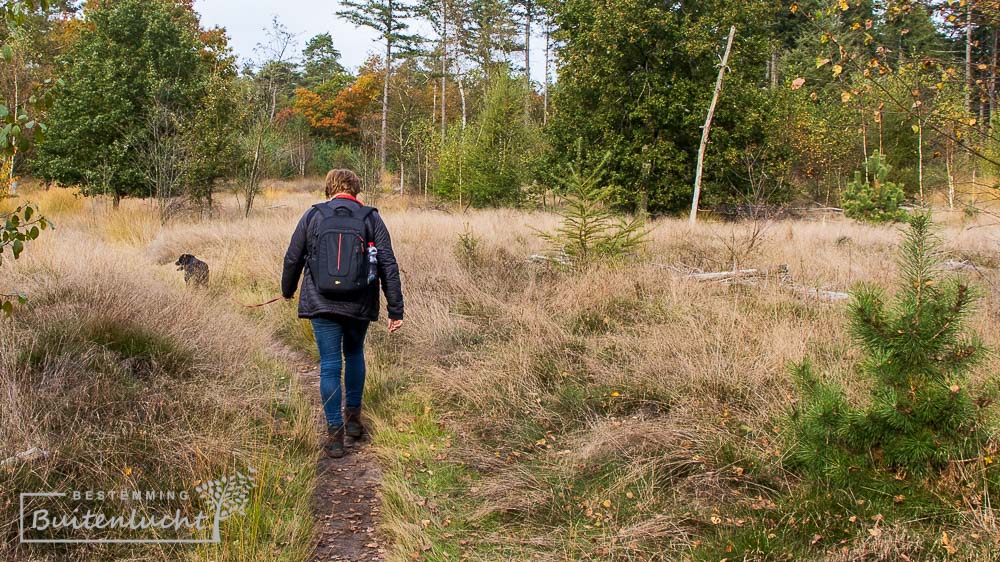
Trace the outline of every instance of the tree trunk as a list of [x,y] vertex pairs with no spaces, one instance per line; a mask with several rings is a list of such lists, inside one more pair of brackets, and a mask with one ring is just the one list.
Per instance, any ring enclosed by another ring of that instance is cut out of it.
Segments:
[[998,48],[1000,48],[1000,29],[995,28],[993,34],[993,44],[992,61],[989,82],[989,121],[986,125],[992,130],[993,121],[998,119],[996,111],[997,101],[997,79],[998,55]]
[[966,25],[966,82],[964,106],[966,115],[971,114],[971,96],[973,87],[972,64],[972,45],[973,41],[972,36],[972,12],[973,0],[967,0],[966,5],[967,12]]
[[710,106],[703,129],[697,159],[694,192],[689,220],[691,225],[696,222],[701,190],[701,185],[705,150],[708,143],[711,124],[723,82],[736,30],[736,26],[731,26],[726,47],[721,63],[720,68]]
[[949,140],[946,144],[946,152],[945,157],[947,181],[948,185],[948,194],[949,208],[954,208],[954,201],[955,183],[952,168],[953,151],[951,148],[951,143]]
[[637,206],[637,214],[640,219],[644,221],[648,219],[648,203],[649,195],[648,182],[651,169],[651,163],[647,161],[643,163],[642,169],[640,191]]
[[924,188],[923,179],[924,175],[923,140],[923,123],[918,112],[918,115],[918,165],[918,183],[919,195],[921,204],[924,204]]
[[464,87],[464,80],[462,76],[458,74],[458,81],[460,98],[462,109],[462,130],[465,131],[467,124],[467,109],[465,92]]
[[858,97],[859,103],[859,109],[861,124],[862,143],[863,155],[863,161],[866,162],[865,169],[865,182],[871,181],[867,164],[868,155],[869,157],[867,146],[867,122],[865,118],[865,108],[863,100],[860,96]]
[[769,66],[769,72],[770,84],[772,89],[776,89],[778,86],[778,71],[777,73],[778,56],[777,52],[772,52],[770,59]]
[[[383,91],[380,143],[380,173],[384,176],[387,166],[387,129],[389,97],[389,85],[392,66],[392,35],[387,31],[385,36],[386,44],[386,50],[385,73]],[[393,8],[392,0],[390,0],[389,5],[390,19]]]
[[[16,143],[12,143],[15,147],[10,156],[10,165],[8,181],[9,189],[9,193],[12,195],[16,194],[16,187],[14,183],[17,151]],[[13,105],[10,112],[15,116],[18,115],[18,107],[20,102],[18,74],[17,69],[12,67],[12,69],[14,92]]]
[[545,71],[545,75],[543,87],[543,125],[547,124],[549,102],[550,70],[551,33],[550,26],[546,19],[545,28],[545,55],[544,59]]
[[446,0],[441,0],[442,34],[442,60],[441,67],[442,71],[441,82],[441,135],[442,145],[446,140],[447,117],[446,106],[446,83],[447,69],[448,47],[447,22]]
[[526,86],[524,104],[524,117],[525,123],[530,123],[532,84],[531,78],[530,55],[530,43],[532,19],[533,15],[532,10],[532,0],[526,0],[524,4],[525,8],[524,47],[525,81]]

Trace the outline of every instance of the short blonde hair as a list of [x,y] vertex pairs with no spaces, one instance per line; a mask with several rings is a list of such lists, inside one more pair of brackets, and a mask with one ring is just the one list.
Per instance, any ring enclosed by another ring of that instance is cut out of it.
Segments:
[[361,180],[353,171],[345,169],[335,169],[328,172],[325,181],[325,193],[327,198],[331,198],[338,193],[345,193],[355,197],[361,192]]

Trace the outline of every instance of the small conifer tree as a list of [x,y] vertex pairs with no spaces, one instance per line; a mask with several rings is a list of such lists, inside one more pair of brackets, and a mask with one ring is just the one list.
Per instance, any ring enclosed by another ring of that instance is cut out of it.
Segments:
[[866,285],[855,290],[849,312],[851,334],[866,356],[857,370],[871,380],[871,398],[860,408],[848,403],[841,388],[818,377],[806,361],[793,367],[804,396],[792,415],[794,442],[790,451],[792,463],[809,472],[829,479],[845,481],[849,473],[865,467],[905,471],[914,474],[927,474],[952,460],[977,455],[980,447],[984,401],[974,400],[966,386],[967,372],[986,354],[979,338],[965,333],[963,323],[976,301],[972,291],[958,280],[939,281],[941,256],[940,241],[933,233],[930,215],[920,214],[911,217],[900,257],[902,279],[893,303],[887,307],[882,289]]
[[865,175],[859,169],[843,194],[843,206],[845,215],[856,220],[874,223],[901,222],[906,220],[907,213],[899,208],[905,197],[902,185],[887,180],[891,168],[884,157],[876,150],[865,162]]
[[580,265],[599,259],[620,257],[637,252],[644,243],[647,233],[641,219],[625,219],[617,216],[609,209],[608,200],[611,192],[601,182],[610,153],[589,171],[585,170],[582,153],[582,141],[578,140],[576,160],[565,165],[560,176],[556,178],[566,199],[566,206],[559,213],[563,221],[554,232],[541,234],[559,253],[569,258],[572,263]]

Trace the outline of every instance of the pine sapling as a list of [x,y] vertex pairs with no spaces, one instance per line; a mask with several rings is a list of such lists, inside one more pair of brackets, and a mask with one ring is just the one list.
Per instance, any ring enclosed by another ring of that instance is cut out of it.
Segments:
[[865,173],[856,170],[854,179],[850,181],[843,195],[844,212],[847,217],[864,222],[876,223],[899,222],[907,220],[907,213],[899,207],[906,197],[902,185],[887,180],[891,168],[886,162],[886,158],[876,150],[865,162]]
[[982,438],[982,409],[987,403],[973,399],[966,383],[968,373],[986,354],[979,337],[967,333],[963,327],[976,299],[974,292],[957,279],[941,280],[942,251],[928,214],[913,215],[900,254],[900,287],[891,304],[886,304],[885,293],[878,287],[862,286],[854,290],[850,310],[850,333],[865,355],[857,371],[871,381],[871,396],[865,405],[857,406],[848,403],[841,388],[818,377],[807,361],[793,367],[804,396],[792,415],[794,443],[790,452],[792,463],[818,475],[844,481],[850,472],[864,467],[926,474],[944,467],[948,461],[978,456]]
[[640,218],[626,219],[616,216],[609,208],[610,190],[601,183],[610,152],[598,164],[588,171],[584,169],[582,154],[582,143],[578,141],[576,160],[566,165],[557,181],[562,184],[562,190],[566,198],[566,207],[559,213],[563,222],[551,233],[541,233],[542,237],[549,242],[558,253],[568,258],[574,264],[581,265],[600,259],[621,257],[636,253],[645,242],[647,233]]

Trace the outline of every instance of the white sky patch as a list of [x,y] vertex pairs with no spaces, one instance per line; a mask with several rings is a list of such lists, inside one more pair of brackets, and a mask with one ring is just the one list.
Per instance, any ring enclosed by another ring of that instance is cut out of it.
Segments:
[[[370,55],[380,53],[383,49],[378,42],[376,33],[366,28],[358,28],[336,16],[336,12],[341,9],[341,2],[319,0],[195,0],[194,5],[204,27],[220,26],[226,29],[232,48],[242,61],[259,59],[254,50],[258,43],[266,42],[265,28],[270,28],[272,17],[277,16],[287,29],[297,35],[297,45],[292,49],[297,59],[306,41],[311,37],[328,31],[331,35],[335,46],[341,53],[343,65],[355,71]],[[532,38],[531,59],[533,80],[540,83],[544,80],[544,37],[536,32]],[[426,36],[431,36],[430,26],[425,22],[419,22],[410,29]],[[523,56],[516,52],[513,56],[515,67],[523,68]]]

